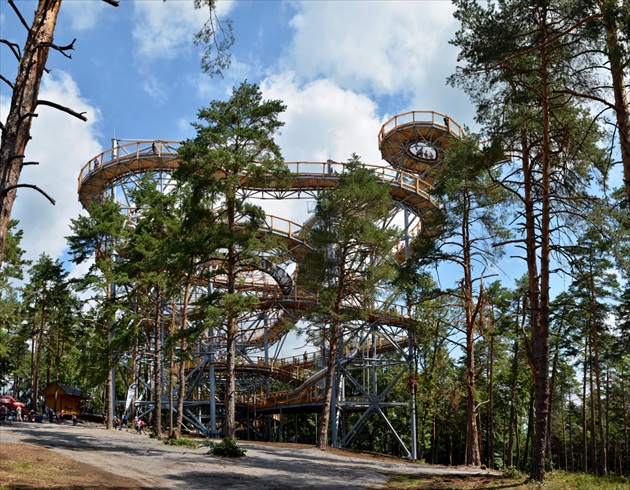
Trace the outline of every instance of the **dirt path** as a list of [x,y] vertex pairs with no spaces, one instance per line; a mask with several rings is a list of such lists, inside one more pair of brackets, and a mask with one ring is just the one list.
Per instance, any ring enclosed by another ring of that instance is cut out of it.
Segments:
[[47,448],[73,460],[95,466],[102,470],[119,476],[137,480],[141,487],[157,489],[177,489],[184,488],[188,490],[214,488],[221,489],[273,490],[294,489],[368,489],[384,484],[390,475],[397,474],[434,476],[439,475],[458,476],[488,474],[487,471],[471,468],[451,468],[392,461],[370,460],[349,455],[320,451],[313,447],[281,445],[283,446],[238,443],[248,451],[246,457],[234,460],[208,455],[207,448],[191,449],[166,445],[145,435],[138,435],[131,431],[108,431],[100,427],[94,427],[48,424],[14,423],[0,426],[0,443],[27,443]]

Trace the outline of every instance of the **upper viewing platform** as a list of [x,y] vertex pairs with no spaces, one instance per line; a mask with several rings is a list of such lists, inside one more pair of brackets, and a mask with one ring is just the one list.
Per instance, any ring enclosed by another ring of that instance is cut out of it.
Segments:
[[413,111],[395,116],[383,125],[378,136],[379,147],[383,159],[395,168],[413,173],[431,184],[435,181],[431,174],[443,161],[445,152],[450,145],[453,137],[458,138],[463,135],[462,127],[445,114],[429,111]]
[[81,169],[78,180],[78,190],[79,200],[85,209],[89,209],[91,202],[100,197],[113,185],[131,175],[139,174],[149,171],[161,171],[170,172],[179,165],[179,161],[177,157],[178,149],[181,144],[179,141],[155,140],[139,140],[114,147],[96,156]]

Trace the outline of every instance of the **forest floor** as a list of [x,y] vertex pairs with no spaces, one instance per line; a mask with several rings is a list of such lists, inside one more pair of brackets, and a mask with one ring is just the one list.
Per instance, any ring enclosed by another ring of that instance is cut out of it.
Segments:
[[146,435],[138,435],[133,430],[107,431],[102,426],[87,424],[12,423],[0,426],[0,489],[159,489],[185,488],[189,490],[206,488],[260,490],[307,489],[425,489],[514,488],[515,480],[503,479],[498,473],[469,467],[453,468],[419,464],[379,454],[332,449],[321,451],[310,445],[238,442],[248,452],[244,458],[228,459],[208,454],[208,447],[193,448],[167,445]]

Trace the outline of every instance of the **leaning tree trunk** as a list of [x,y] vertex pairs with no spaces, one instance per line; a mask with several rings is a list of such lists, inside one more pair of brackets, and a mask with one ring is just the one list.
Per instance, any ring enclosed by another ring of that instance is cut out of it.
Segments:
[[42,76],[45,68],[62,0],[40,0],[27,39],[19,65],[8,115],[2,131],[0,147],[0,266],[3,262],[5,242],[19,179],[24,162],[24,156],[30,136],[32,118],[36,116],[37,100]]
[[603,15],[603,20],[606,36],[606,45],[610,66],[612,86],[615,100],[614,107],[619,135],[621,158],[624,174],[624,181],[626,198],[630,207],[630,109],[628,104],[626,84],[624,73],[624,54],[618,38],[618,25],[615,19],[616,9],[612,8],[613,0],[597,0]]

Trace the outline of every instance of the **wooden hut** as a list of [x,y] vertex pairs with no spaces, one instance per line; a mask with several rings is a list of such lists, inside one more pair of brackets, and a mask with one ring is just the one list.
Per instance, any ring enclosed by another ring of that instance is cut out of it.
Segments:
[[60,410],[68,414],[77,414],[81,413],[81,405],[84,401],[90,399],[89,395],[77,388],[57,383],[52,383],[46,388],[42,394],[45,398],[45,404],[50,409],[56,411]]

